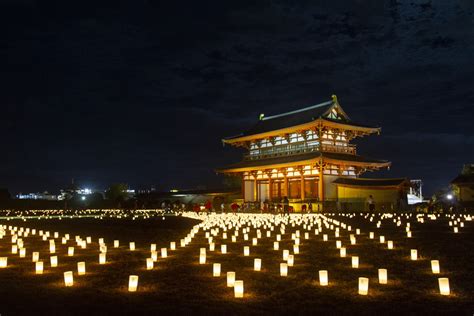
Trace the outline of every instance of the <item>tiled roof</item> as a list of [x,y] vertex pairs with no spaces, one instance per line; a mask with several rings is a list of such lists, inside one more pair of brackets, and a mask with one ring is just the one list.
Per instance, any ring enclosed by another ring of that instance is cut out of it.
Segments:
[[321,157],[335,160],[339,160],[351,162],[365,163],[384,164],[384,165],[391,164],[386,160],[382,160],[374,159],[357,155],[345,154],[340,153],[324,152],[315,151],[315,152],[306,153],[295,155],[283,156],[272,158],[250,160],[246,160],[230,165],[218,169],[218,171],[224,171],[230,169],[234,169],[254,167],[259,167],[269,165],[274,165],[290,163],[294,163],[301,162],[314,159]]
[[335,119],[331,119],[323,116],[327,114],[333,106],[338,105],[336,99],[335,99],[297,110],[271,116],[264,117],[253,126],[241,134],[225,138],[226,140],[264,133],[308,123],[322,117],[328,121],[362,127],[375,128],[375,127],[355,123],[349,120],[349,118]]
[[450,182],[453,184],[470,184],[474,183],[474,174],[464,174],[466,175],[460,174],[462,175],[459,175],[454,179]]

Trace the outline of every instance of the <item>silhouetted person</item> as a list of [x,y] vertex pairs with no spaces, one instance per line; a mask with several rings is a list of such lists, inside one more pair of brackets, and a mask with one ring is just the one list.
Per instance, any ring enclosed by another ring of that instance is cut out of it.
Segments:
[[289,216],[289,200],[286,196],[284,197],[283,197],[282,201],[284,214],[288,214]]
[[369,209],[370,212],[374,212],[375,210],[375,202],[372,195],[369,195],[368,200],[367,198],[367,202]]

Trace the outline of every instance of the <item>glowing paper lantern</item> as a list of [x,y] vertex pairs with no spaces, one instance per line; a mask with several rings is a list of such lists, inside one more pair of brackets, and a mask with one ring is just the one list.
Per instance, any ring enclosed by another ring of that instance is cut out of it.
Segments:
[[154,266],[154,262],[153,258],[147,258],[146,261],[146,266],[147,270],[152,270]]
[[244,256],[249,256],[250,252],[250,250],[249,246],[244,246]]
[[293,250],[294,254],[299,254],[299,245],[295,245],[297,244],[293,245]]
[[236,241],[236,236],[232,236],[232,242],[235,243]]
[[107,246],[105,244],[101,244],[99,248],[99,251],[102,253],[106,253],[107,251]]
[[74,286],[73,285],[73,272],[71,271],[66,271],[68,272],[64,272],[64,282],[66,287]]
[[211,242],[209,245],[209,249],[211,252],[215,250],[215,243]]
[[200,253],[199,260],[199,264],[205,264],[206,262],[206,254],[204,253]]
[[388,242],[387,240],[387,245],[388,249],[393,249],[393,241],[389,240]]
[[55,244],[50,244],[50,245],[49,249],[51,254],[54,254],[55,252]]
[[336,243],[336,248],[339,249],[342,247],[342,243],[341,240],[337,240]]
[[253,238],[252,241],[252,245],[255,246],[259,243],[258,242],[257,238]]
[[236,280],[234,284],[234,297],[237,298],[243,298],[244,294],[244,287],[243,280]]
[[378,273],[379,283],[382,284],[387,284],[388,278],[387,269],[378,269]]
[[161,257],[163,258],[167,258],[167,248],[161,248]]
[[352,256],[352,268],[358,268],[359,266],[359,257],[357,256]]
[[369,237],[370,239],[374,239],[374,232],[370,232],[369,235]]
[[441,296],[442,295],[450,295],[449,279],[447,278],[438,278],[439,288]]
[[416,259],[417,261],[417,250],[415,249],[411,249],[411,260],[415,261]]
[[221,252],[222,254],[226,254],[227,252],[227,246],[224,244],[222,244],[221,247]]
[[359,281],[358,290],[359,295],[367,295],[368,293],[369,283],[369,279],[364,277],[359,277]]
[[131,292],[135,292],[137,291],[138,283],[138,276],[136,275],[130,275],[129,278],[129,282],[128,291]]
[[356,239],[352,234],[350,238],[351,245],[352,245],[356,244]]
[[0,268],[6,268],[7,266],[8,261],[8,257],[0,257]]
[[19,254],[20,258],[25,258],[26,256],[26,250],[25,248],[21,248],[20,250],[19,248]]
[[321,286],[327,286],[328,284],[328,271],[326,270],[319,270],[319,281]]
[[[458,231],[458,227],[454,227],[453,229],[454,233],[458,233],[459,229]],[[449,293],[447,294],[442,294],[445,295],[449,295]]]
[[174,242],[170,242],[170,250],[176,250],[176,242],[172,241]]
[[114,240],[114,248],[118,248],[119,246],[119,240]]
[[340,257],[346,257],[346,249],[345,247],[341,247],[340,250]]
[[105,264],[106,262],[106,253],[100,253],[99,256],[99,264]]
[[51,256],[50,259],[50,263],[51,267],[57,267],[58,263],[58,257],[56,256]]
[[407,231],[407,237],[410,238],[412,237],[412,232],[411,231]]
[[323,234],[323,241],[328,241],[328,235],[327,234]]
[[152,251],[156,251],[157,248],[156,244],[152,244],[151,243],[150,248],[151,253]]
[[279,250],[279,242],[278,241],[274,241],[273,245],[273,249],[275,250]]
[[221,271],[221,264],[219,263],[214,263],[213,266],[213,277],[220,277]]
[[77,263],[78,275],[85,275],[86,271],[86,269],[85,262],[79,262]]
[[379,239],[380,239],[380,243],[385,243],[385,236],[380,236]]
[[68,247],[68,256],[73,256],[74,254],[74,247]]
[[37,274],[43,274],[43,262],[41,261],[36,261],[35,266],[36,275]]
[[32,260],[33,262],[37,262],[39,259],[39,252],[33,252],[32,255]]
[[288,264],[286,263],[280,263],[280,275],[286,277],[288,274]]
[[261,269],[261,262],[262,262],[260,258],[255,258],[254,261],[254,270],[256,271],[260,271]]
[[234,287],[235,281],[235,272],[230,271],[228,272],[227,273],[227,287]]
[[286,261],[288,260],[289,252],[289,250],[283,250],[283,260]]
[[129,245],[130,250],[133,251],[135,250],[135,242],[130,242]]
[[289,255],[288,258],[288,262],[287,260],[288,266],[292,267],[294,264],[294,255]]
[[437,260],[431,260],[431,266],[433,275],[434,274],[439,274],[440,272],[440,268],[439,261]]
[[12,251],[11,249],[12,254],[17,254],[18,252],[18,246],[16,245],[12,245]]

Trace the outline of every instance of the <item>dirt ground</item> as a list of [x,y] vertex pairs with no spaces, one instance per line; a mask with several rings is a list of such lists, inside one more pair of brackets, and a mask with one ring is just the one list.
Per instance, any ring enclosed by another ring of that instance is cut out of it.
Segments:
[[[233,230],[228,231],[228,239],[222,239],[222,230],[215,236],[216,250],[211,252],[202,229],[188,246],[181,248],[178,243],[199,221],[188,218],[168,216],[164,219],[158,218],[134,220],[124,219],[79,219],[10,221],[2,220],[0,224],[42,229],[72,235],[67,245],[62,245],[60,238],[56,240],[56,254],[59,258],[59,267],[51,268],[49,262],[49,243],[36,236],[25,238],[26,258],[11,254],[11,235],[0,239],[0,257],[8,256],[8,267],[0,270],[0,315],[37,314],[99,314],[103,315],[122,314],[259,314],[421,314],[474,315],[474,222],[467,222],[456,235],[445,218],[434,221],[426,220],[423,224],[411,219],[412,238],[406,238],[405,226],[397,227],[391,219],[383,220],[381,228],[377,229],[374,223],[360,216],[353,217],[329,216],[353,226],[351,232],[341,229],[341,236],[336,238],[333,231],[327,230],[316,236],[312,228],[309,240],[301,238],[300,254],[295,255],[295,266],[289,268],[289,277],[280,277],[279,270],[283,249],[294,249],[291,234],[298,230],[306,232],[302,226],[287,226],[278,251],[272,250],[277,230],[267,239],[264,228],[257,246],[251,246],[256,229],[250,231],[248,241],[243,240],[241,233],[235,243],[230,242]],[[150,243],[156,243],[158,249],[169,246],[169,241],[177,241],[177,251],[168,251],[168,258],[159,258],[153,270],[145,270],[145,259],[150,256]],[[245,295],[243,299],[234,298],[233,289],[226,287],[226,271],[235,271],[238,279],[244,281]],[[39,251],[45,267],[44,275],[35,275],[31,251]],[[363,296],[357,294],[358,278],[362,276],[370,278],[369,295]],[[449,277],[451,296],[440,296],[437,277]],[[99,265],[99,237],[105,238],[108,248],[106,265]],[[86,249],[79,249],[74,242],[74,235],[91,236],[93,241]],[[128,293],[128,277],[132,273],[139,276],[138,292]],[[388,269],[389,281],[387,285],[378,284],[377,268]],[[329,287],[319,286],[318,270],[329,270]],[[74,271],[74,287],[64,287],[63,271]],[[441,275],[432,275],[430,263],[431,259],[439,259],[441,267]],[[222,264],[221,277],[212,277],[212,265],[215,261]],[[335,244],[339,239],[347,249],[347,258],[341,258]],[[207,247],[207,263],[202,265],[198,262],[200,247]],[[395,248],[390,250],[377,239],[381,235],[394,242]],[[86,275],[80,276],[76,274],[78,261],[86,262]],[[351,268],[351,255],[359,255],[360,265],[358,269]],[[356,236],[358,244],[350,245],[349,235],[354,234],[357,227],[363,232]],[[262,258],[262,271],[253,271],[254,258]],[[420,258],[416,261],[410,261],[410,251],[416,247]],[[68,246],[75,246],[76,253],[72,258],[66,255]],[[219,246],[224,243],[228,246],[228,254],[221,254]],[[127,246],[130,241],[135,241],[137,249],[131,252]],[[243,256],[243,248],[250,246],[250,257]],[[113,248],[113,239],[120,239],[120,248]],[[375,231],[375,239],[368,239],[369,231]],[[323,242],[322,233],[329,234],[329,241]]]

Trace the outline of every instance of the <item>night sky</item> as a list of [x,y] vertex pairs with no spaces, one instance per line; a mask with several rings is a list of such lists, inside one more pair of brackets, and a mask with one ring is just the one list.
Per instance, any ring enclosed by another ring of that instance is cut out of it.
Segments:
[[2,44],[0,50],[0,128],[3,149],[0,154],[0,187],[8,187],[11,193],[49,190],[53,192],[70,184],[73,177],[80,186],[104,189],[112,182],[126,182],[134,189],[156,185],[159,189],[219,186],[222,180],[213,169],[241,160],[241,151],[222,145],[221,138],[237,134],[256,123],[259,113],[277,114],[329,100],[332,93],[337,94],[340,104],[354,121],[383,127],[381,136],[370,136],[359,140],[358,154],[393,161],[391,170],[368,175],[422,179],[427,193],[446,186],[460,171],[464,163],[474,162],[474,15],[474,0],[395,1],[370,0],[284,1],[168,1],[167,5],[155,1],[90,1],[0,0]]

